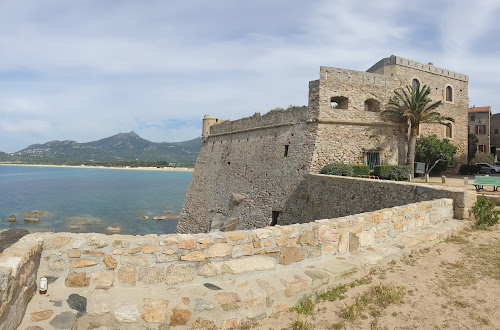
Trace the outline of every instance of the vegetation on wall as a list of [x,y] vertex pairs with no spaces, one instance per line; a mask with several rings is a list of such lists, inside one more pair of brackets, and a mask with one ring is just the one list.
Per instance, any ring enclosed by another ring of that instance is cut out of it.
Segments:
[[447,169],[448,164],[452,163],[457,147],[452,144],[449,139],[438,139],[436,134],[431,136],[419,138],[416,143],[415,152],[415,161],[425,163],[426,174],[433,173],[438,174]]
[[347,164],[339,163],[331,163],[333,164],[328,164],[323,167],[320,172],[321,174],[325,174],[343,176],[347,176],[351,177],[354,175],[354,171],[351,165]]

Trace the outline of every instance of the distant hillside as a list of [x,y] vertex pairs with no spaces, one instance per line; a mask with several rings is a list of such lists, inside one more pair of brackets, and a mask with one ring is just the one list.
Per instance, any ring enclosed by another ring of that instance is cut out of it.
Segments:
[[15,153],[0,153],[0,162],[12,162],[54,164],[61,164],[69,162],[76,162],[141,161],[151,162],[162,161],[174,164],[195,164],[202,142],[202,137],[187,141],[170,143],[168,142],[156,143],[142,138],[134,132],[128,133],[120,133],[116,135],[96,141],[85,143],[79,143],[75,141],[53,141],[42,144],[34,144]]

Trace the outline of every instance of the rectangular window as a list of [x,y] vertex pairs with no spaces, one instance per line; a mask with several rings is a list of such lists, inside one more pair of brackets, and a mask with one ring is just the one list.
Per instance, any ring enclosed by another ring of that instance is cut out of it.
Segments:
[[368,165],[371,171],[372,170],[373,170],[375,166],[380,165],[380,156],[379,152],[366,152],[366,165]]
[[285,157],[287,157],[288,156],[289,146],[290,145],[285,145],[284,156]]
[[452,128],[451,124],[447,124],[449,125],[446,125],[446,133],[445,131],[446,138],[447,138],[451,139],[452,137]]
[[499,129],[494,129],[494,134],[499,134]]
[[486,145],[478,145],[478,151],[482,152],[486,152]]
[[486,134],[486,125],[476,125],[476,134]]

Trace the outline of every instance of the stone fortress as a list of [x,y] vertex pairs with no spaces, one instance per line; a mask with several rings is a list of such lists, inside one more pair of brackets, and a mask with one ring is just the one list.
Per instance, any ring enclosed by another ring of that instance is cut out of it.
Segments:
[[[394,95],[394,91],[406,86],[427,85],[431,88],[430,98],[434,101],[442,100],[443,104],[438,111],[443,115],[452,117],[455,121],[447,126],[436,124],[421,124],[419,135],[435,134],[440,138],[448,137],[457,148],[454,166],[449,171],[456,171],[461,163],[467,163],[468,76],[435,66],[431,63],[425,64],[393,55],[379,61],[365,72],[328,67],[320,67],[319,80],[309,81],[309,99],[307,107],[292,107],[283,111],[273,111],[262,116],[258,115],[229,122],[219,122],[215,116],[207,115],[203,121],[203,143],[184,204],[177,230],[180,233],[259,228],[270,225],[281,225],[314,220],[309,218],[299,206],[308,197],[303,193],[310,173],[317,173],[327,163],[367,164],[371,167],[380,164],[405,164],[408,128],[406,124],[397,119],[384,117],[380,113]],[[331,214],[328,216],[338,216],[346,214]]]

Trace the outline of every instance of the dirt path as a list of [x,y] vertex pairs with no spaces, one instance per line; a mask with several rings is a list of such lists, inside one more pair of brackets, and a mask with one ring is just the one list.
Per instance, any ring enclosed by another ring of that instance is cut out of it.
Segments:
[[298,329],[500,329],[500,227],[496,226],[492,231],[467,231],[458,237],[449,239],[430,249],[424,250],[398,262],[394,262],[384,268],[373,269],[370,275],[360,282],[331,290],[323,297],[332,299],[345,296],[344,299],[331,301],[318,299],[314,297],[292,311],[251,324],[242,325],[239,329],[263,329],[267,330]]

